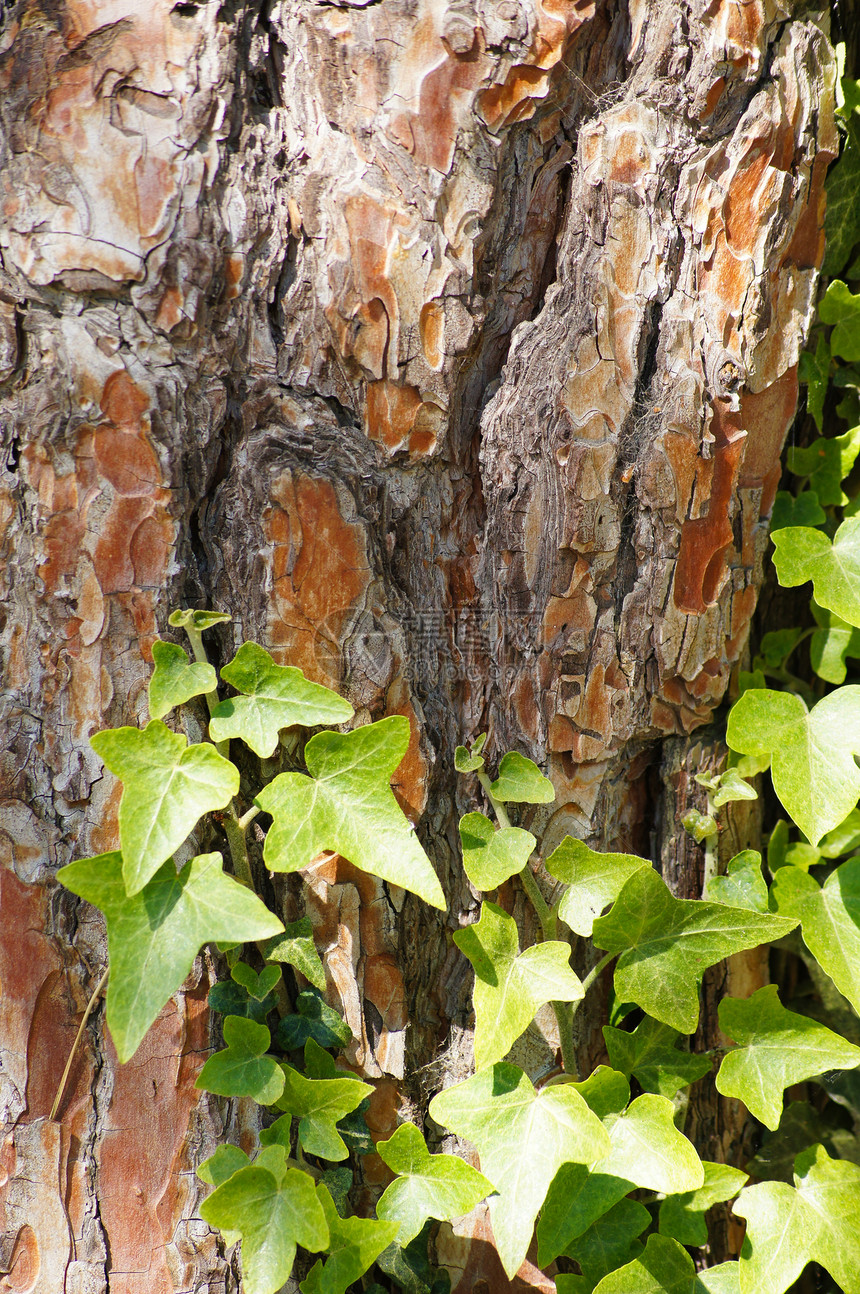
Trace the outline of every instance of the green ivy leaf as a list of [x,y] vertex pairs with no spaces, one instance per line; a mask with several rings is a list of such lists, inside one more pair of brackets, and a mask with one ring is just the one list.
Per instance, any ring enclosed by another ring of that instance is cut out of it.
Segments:
[[319,1259],[299,1287],[303,1294],[346,1294],[347,1288],[358,1281],[393,1240],[397,1233],[397,1223],[355,1217],[341,1218],[325,1185],[321,1183],[317,1185],[317,1195],[326,1218],[330,1233],[329,1254],[324,1264]]
[[[641,1256],[604,1277],[594,1289],[594,1294],[699,1294],[704,1291],[722,1289],[731,1290],[732,1286],[710,1286],[704,1283],[707,1271],[697,1275],[693,1261],[682,1246],[674,1240],[661,1235],[650,1235]],[[726,1264],[733,1267],[737,1264]]]
[[155,720],[160,719],[172,709],[198,695],[214,691],[218,685],[214,668],[206,663],[190,663],[186,652],[179,645],[157,640],[152,645],[152,655],[155,668],[150,680],[148,692],[150,717]]
[[298,773],[281,773],[260,793],[255,802],[274,819],[266,838],[263,857],[272,871],[299,871],[324,850],[333,850],[363,870],[412,892],[443,911],[446,906],[443,892],[429,860],[390,789],[390,780],[407,751],[410,737],[409,721],[397,714],[344,735],[327,731],[313,736],[304,748],[309,777]]
[[717,823],[713,816],[709,814],[702,814],[697,808],[691,808],[681,820],[683,827],[698,843],[718,837],[719,829]]
[[767,632],[762,638],[759,649],[760,655],[767,667],[774,670],[781,669],[797,645],[802,635],[802,630],[797,627]]
[[638,1238],[651,1222],[651,1215],[641,1203],[628,1199],[622,1199],[602,1217],[598,1219],[568,1247],[565,1255],[578,1263],[591,1289],[605,1275],[638,1256],[642,1251],[642,1245],[637,1243]]
[[816,1262],[826,1269],[844,1294],[856,1294],[860,1285],[860,1166],[830,1158],[821,1145],[802,1152],[795,1161],[795,1187],[779,1182],[765,1182],[745,1188],[732,1210],[747,1221],[747,1233],[740,1264],[740,1294],[781,1294],[793,1284],[808,1263]]
[[740,774],[736,768],[730,766],[720,777],[718,786],[713,795],[713,806],[718,809],[728,803],[739,801],[752,801],[758,798],[757,792]]
[[836,869],[820,887],[814,878],[796,868],[781,868],[774,878],[771,892],[778,911],[799,919],[804,943],[826,973],[855,1009],[860,1013],[860,858],[852,858]]
[[819,332],[815,351],[806,350],[801,353],[798,374],[800,382],[807,385],[807,410],[814,420],[818,431],[822,431],[823,409],[828,388],[831,363],[830,348],[826,337],[823,332]]
[[283,1065],[284,1091],[275,1099],[274,1104],[289,1116],[299,1119],[298,1132],[299,1142],[306,1152],[334,1162],[347,1158],[348,1150],[336,1127],[339,1120],[356,1109],[365,1097],[369,1097],[374,1091],[372,1086],[348,1076],[325,1079],[307,1078],[292,1067]]
[[827,325],[833,325],[833,331],[830,338],[831,351],[834,356],[840,356],[850,362],[860,360],[860,297],[853,294],[844,282],[836,279],[829,284],[819,306],[819,319]]
[[817,438],[810,446],[802,448],[790,448],[787,453],[787,466],[794,474],[809,478],[811,489],[816,493],[820,505],[842,506],[850,501],[840,485],[849,474],[860,451],[860,427],[855,427],[842,435],[826,438]]
[[819,851],[822,857],[829,859],[835,859],[858,848],[860,844],[860,810],[853,808],[843,821],[823,838],[819,845]]
[[211,1009],[225,1015],[240,1015],[251,1019],[259,1023],[264,1023],[268,1014],[276,1007],[276,995],[270,991],[261,998],[253,997],[247,989],[233,978],[213,985],[208,994],[208,1003]]
[[733,1199],[748,1180],[747,1174],[728,1165],[703,1161],[705,1176],[704,1184],[696,1190],[667,1197],[659,1207],[659,1231],[684,1245],[703,1246],[708,1243],[708,1231],[704,1215],[713,1205]]
[[477,811],[461,817],[459,825],[464,868],[472,884],[481,891],[491,891],[501,885],[513,875],[522,871],[536,847],[536,839],[529,831],[511,827],[495,828],[489,818]]
[[202,1181],[216,1188],[240,1169],[247,1166],[250,1161],[248,1155],[237,1146],[227,1143],[218,1146],[213,1154],[198,1166],[197,1175]]
[[185,610],[175,610],[168,616],[168,624],[175,628],[190,628],[198,633],[221,623],[228,623],[233,619],[229,614],[208,610],[200,610],[189,609]]
[[698,1018],[698,983],[704,970],[736,952],[778,939],[791,930],[797,922],[700,900],[677,900],[659,876],[650,868],[642,868],[629,878],[609,914],[594,922],[593,940],[596,946],[621,955],[615,969],[615,993],[620,1002],[635,1002],[650,1016],[686,1034],[694,1033]]
[[455,748],[454,765],[456,772],[463,774],[479,771],[484,767],[484,761],[473,745],[471,754],[463,745],[459,745]]
[[832,541],[821,531],[798,527],[781,530],[772,535],[775,546],[774,561],[780,583],[785,587],[795,587],[812,580],[816,603],[833,612],[849,625],[860,626],[860,517],[852,517],[842,522]]
[[782,1111],[782,1095],[785,1088],[833,1069],[856,1068],[860,1063],[860,1049],[827,1028],[804,1016],[789,1011],[780,1003],[776,985],[767,985],[758,990],[747,1000],[723,998],[719,1005],[720,1030],[740,1046],[724,1057],[716,1079],[716,1087],[723,1095],[741,1099],[753,1115],[773,1131],[778,1127]]
[[161,721],[151,720],[144,730],[128,727],[103,731],[92,736],[90,744],[108,768],[125,784],[118,813],[124,878],[129,895],[137,894],[187,837],[203,813],[224,807],[239,790],[239,771],[208,743],[189,746],[185,737],[170,731]]
[[768,894],[767,885],[761,872],[762,856],[757,850],[745,850],[734,856],[728,863],[726,876],[712,876],[706,884],[704,897],[710,901],[732,907],[742,908],[763,913],[768,911]]
[[609,1146],[608,1133],[572,1085],[546,1087],[538,1094],[525,1074],[515,1066],[502,1062],[437,1095],[430,1104],[430,1114],[437,1122],[472,1141],[479,1150],[482,1170],[499,1191],[488,1203],[501,1262],[511,1280],[522,1263],[531,1240],[534,1220],[558,1168],[567,1161],[594,1162]]
[[314,1253],[326,1248],[330,1239],[329,1228],[311,1177],[301,1171],[286,1167],[284,1147],[271,1145],[250,1166],[241,1169],[220,1185],[200,1206],[200,1217],[210,1225],[242,1237],[243,1288],[247,1294],[276,1294],[290,1276],[298,1243]]
[[497,780],[491,783],[491,793],[496,801],[537,804],[552,803],[555,798],[555,792],[551,782],[541,774],[535,763],[530,759],[516,752],[507,752],[500,761]]
[[577,1001],[583,997],[582,984],[569,966],[570,946],[560,941],[549,941],[537,944],[520,953],[517,928],[514,920],[495,904],[483,902],[479,921],[456,932],[453,940],[473,965],[476,977],[473,994],[476,1022],[474,1038],[475,1062],[478,1069],[502,1059],[531,1022],[538,1008],[548,1001]]
[[339,1048],[346,1046],[353,1038],[351,1029],[341,1016],[323,1000],[318,992],[308,990],[297,995],[296,1014],[284,1017],[280,1022],[276,1035],[277,1043],[283,1051],[287,1052],[303,1048],[310,1038],[323,1047]]
[[813,632],[810,643],[810,660],[816,674],[827,681],[838,685],[844,683],[847,672],[847,657],[860,658],[860,631],[847,623],[832,612],[818,606],[813,601],[812,610],[819,627]]
[[822,273],[827,279],[842,272],[860,235],[860,213],[857,202],[857,195],[860,190],[860,134],[855,123],[850,122],[844,147],[838,163],[830,168],[825,184],[827,198],[825,222],[825,254]]
[[827,695],[809,711],[796,694],[755,689],[742,695],[729,714],[726,742],[740,753],[771,753],[773,786],[780,801],[813,845],[842,821],[860,797],[860,773],[851,751],[860,751],[860,686],[847,686]]
[[222,701],[214,708],[209,727],[211,739],[217,743],[236,737],[241,739],[261,758],[270,758],[277,749],[279,730],[296,725],[308,727],[344,723],[354,715],[353,707],[336,693],[326,687],[307,680],[300,668],[278,666],[267,651],[255,643],[246,641],[240,648],[233,660],[221,670],[221,677],[243,695]]
[[566,836],[545,863],[550,875],[568,885],[559,905],[559,915],[574,932],[590,938],[594,921],[608,905],[614,902],[626,882],[632,874],[642,868],[651,866],[648,860],[630,854],[600,853],[591,850],[582,841]]
[[779,1127],[776,1132],[764,1134],[761,1144],[756,1154],[745,1166],[753,1177],[760,1179],[776,1179],[792,1184],[794,1161],[799,1153],[817,1143],[822,1143],[833,1157],[844,1158],[849,1157],[836,1152],[835,1141],[843,1130],[828,1124],[808,1101],[793,1100],[784,1107]]
[[427,1219],[447,1220],[467,1213],[496,1188],[478,1171],[455,1154],[430,1155],[420,1130],[410,1123],[401,1124],[390,1139],[376,1143],[376,1150],[387,1166],[399,1176],[387,1187],[377,1205],[377,1216],[398,1223],[398,1243],[405,1246],[419,1233]]
[[314,942],[312,923],[308,917],[304,917],[285,926],[283,934],[275,936],[265,944],[263,954],[266,960],[287,963],[293,966],[312,984],[322,991],[326,988],[325,969]]
[[231,970],[231,978],[238,984],[244,988],[249,997],[258,1002],[262,1003],[268,998],[281,978],[281,970],[279,966],[266,966],[259,974],[246,964],[240,961],[234,964]]
[[817,493],[809,488],[796,496],[787,491],[781,490],[776,494],[771,516],[771,533],[787,527],[816,527],[824,524],[827,518],[826,514],[820,504]]
[[123,879],[121,853],[114,852],[71,863],[56,874],[64,886],[102,911],[106,918],[110,975],[107,999],[107,1022],[121,1063],[130,1059],[161,1009],[190,973],[195,956],[204,943],[227,937],[255,940],[273,933],[282,924],[253,893],[223,872],[221,854],[213,853],[194,857],[178,875],[172,862],[165,863],[139,894],[128,896]]
[[271,1041],[270,1030],[265,1026],[242,1016],[226,1016],[223,1025],[223,1032],[226,1048],[210,1057],[203,1066],[195,1085],[199,1089],[226,1096],[251,1097],[261,1105],[270,1105],[279,1097],[284,1087],[284,1077],[276,1060],[266,1054]]
[[676,1048],[681,1034],[668,1026],[646,1016],[633,1031],[628,1032],[609,1026],[603,1026],[604,1039],[612,1068],[629,1078],[634,1075],[644,1090],[672,1099],[682,1088],[690,1085],[711,1070],[711,1062],[708,1056],[695,1054]]
[[610,1138],[610,1152],[594,1162],[585,1171],[580,1164],[564,1164],[550,1187],[538,1226],[538,1262],[542,1268],[568,1248],[573,1241],[635,1187],[671,1194],[698,1189],[704,1183],[704,1168],[693,1146],[674,1125],[674,1105],[669,1099],[648,1093],[635,1099],[625,1111],[608,1113],[602,1120]]

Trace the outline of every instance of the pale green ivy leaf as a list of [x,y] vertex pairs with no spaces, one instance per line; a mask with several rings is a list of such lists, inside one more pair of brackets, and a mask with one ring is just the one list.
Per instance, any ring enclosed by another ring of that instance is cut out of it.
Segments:
[[190,628],[197,632],[202,632],[218,624],[231,622],[232,617],[228,614],[210,610],[181,609],[172,611],[168,618],[168,624],[175,628]]
[[276,1060],[266,1054],[271,1041],[270,1030],[264,1025],[242,1016],[226,1016],[223,1023],[223,1032],[226,1048],[210,1057],[203,1066],[195,1085],[199,1089],[225,1096],[250,1097],[262,1105],[273,1104],[284,1089],[284,1077]]
[[772,882],[771,893],[778,912],[799,919],[804,943],[839,990],[860,1014],[860,858],[854,857],[838,867],[820,887],[814,878],[796,868],[780,868]]
[[531,1022],[538,1008],[548,1001],[577,1001],[583,997],[582,984],[569,965],[570,946],[560,941],[548,941],[537,944],[520,953],[517,926],[513,919],[495,904],[484,901],[479,921],[456,932],[453,940],[473,965],[476,975],[473,997],[476,1020],[474,1039],[475,1062],[479,1069],[502,1059]]
[[846,686],[826,696],[809,711],[800,697],[792,693],[763,690],[748,691],[738,700],[729,715],[726,740],[732,748],[742,753],[770,752],[772,756],[771,768],[774,788],[780,801],[814,847],[827,832],[841,823],[860,797],[860,772],[851,752],[860,750],[860,686]]
[[715,808],[722,808],[725,804],[737,801],[752,801],[758,798],[757,791],[740,774],[736,768],[730,766],[720,777],[718,786],[713,795],[713,804]]
[[397,714],[343,735],[327,731],[313,736],[304,748],[308,774],[282,773],[258,794],[255,803],[274,818],[264,845],[264,860],[272,871],[298,871],[325,850],[335,851],[363,870],[414,893],[435,907],[445,910],[445,899],[435,872],[414,831],[391,791],[390,780],[406,753],[410,738],[409,720]]
[[489,1206],[496,1243],[503,1266],[511,1280],[522,1263],[531,1240],[535,1218],[556,1172],[566,1161],[595,1162],[609,1147],[608,1133],[578,1092],[569,1085],[545,1087],[538,1094],[523,1071],[502,1061],[438,1095],[431,1101],[430,1114],[436,1122],[473,1142],[479,1151],[482,1171],[494,1184],[498,1193],[490,1199]]
[[107,998],[107,1022],[121,1063],[130,1059],[161,1009],[190,973],[195,956],[204,943],[230,937],[250,941],[266,937],[281,927],[281,923],[251,891],[223,872],[220,853],[196,856],[177,874],[173,862],[166,863],[140,892],[129,897],[123,880],[121,853],[114,852],[70,863],[56,874],[64,886],[102,911],[106,919],[110,974]]
[[248,1155],[237,1146],[228,1143],[219,1145],[213,1154],[200,1164],[197,1170],[197,1176],[205,1183],[214,1187],[219,1186],[241,1168],[248,1166],[250,1162]]
[[226,806],[239,789],[239,771],[207,742],[188,746],[185,736],[173,733],[160,720],[151,720],[143,731],[129,726],[103,731],[92,736],[90,744],[111,772],[124,783],[119,812],[119,824],[124,879],[129,895],[137,894],[161,866],[185,840],[203,813]]
[[773,533],[772,538],[775,546],[774,561],[780,583],[785,587],[795,587],[812,580],[815,599],[820,606],[833,612],[849,625],[860,627],[860,517],[852,517],[842,522],[832,540],[823,532],[805,527],[792,527]]
[[594,923],[593,939],[596,946],[621,955],[615,969],[615,993],[620,1001],[637,1003],[648,1015],[684,1033],[694,1033],[699,1016],[698,984],[704,970],[732,954],[779,938],[793,929],[796,921],[699,900],[677,900],[653,869],[642,868],[629,878],[609,914]]
[[315,1253],[327,1248],[330,1240],[329,1228],[311,1177],[307,1174],[286,1166],[283,1146],[271,1146],[253,1163],[235,1173],[218,1187],[200,1206],[200,1216],[208,1224],[231,1234],[241,1234],[243,1288],[247,1294],[276,1294],[288,1279],[292,1269],[298,1244]]
[[649,861],[635,855],[594,852],[579,840],[566,836],[547,860],[546,868],[550,875],[568,886],[559,903],[559,915],[575,933],[590,938],[594,921],[608,905],[614,902],[629,877],[639,869],[652,866]]
[[536,838],[529,832],[520,828],[506,827],[496,829],[488,817],[477,811],[462,816],[459,825],[464,869],[472,884],[481,891],[490,891],[500,886],[513,875],[522,871],[536,847]]
[[299,1142],[306,1152],[334,1162],[347,1158],[348,1150],[336,1127],[339,1120],[356,1109],[364,1098],[370,1096],[374,1090],[372,1086],[350,1077],[323,1079],[307,1078],[289,1065],[283,1065],[282,1070],[284,1084],[282,1093],[274,1100],[274,1104],[289,1116],[299,1119],[298,1132]]
[[702,1247],[708,1243],[708,1231],[704,1216],[713,1205],[733,1199],[748,1180],[747,1174],[728,1165],[703,1161],[705,1177],[703,1185],[696,1190],[680,1194],[670,1195],[661,1203],[659,1211],[659,1232],[685,1245]]
[[285,926],[283,933],[275,936],[265,944],[263,954],[266,960],[290,964],[310,982],[323,992],[327,986],[324,966],[315,945],[312,924],[308,917],[304,917]]
[[323,1183],[318,1183],[317,1194],[328,1224],[330,1236],[328,1258],[317,1261],[299,1287],[303,1294],[346,1294],[346,1290],[361,1278],[397,1235],[397,1223],[354,1217],[340,1218],[329,1191]]
[[792,1286],[810,1261],[822,1265],[844,1294],[860,1293],[860,1166],[831,1158],[820,1144],[802,1152],[796,1159],[794,1187],[782,1182],[764,1182],[745,1188],[732,1210],[748,1223],[740,1264],[740,1294],[782,1294]]
[[150,717],[155,720],[160,719],[172,709],[186,702],[195,696],[214,691],[218,685],[214,668],[208,663],[198,662],[190,663],[186,651],[176,644],[156,640],[152,646],[152,656],[155,667],[149,683],[148,698]]
[[819,851],[821,856],[827,859],[834,859],[842,856],[860,847],[860,810],[853,808],[843,821],[823,838],[819,845]]
[[709,1057],[678,1049],[677,1045],[681,1035],[670,1027],[646,1016],[630,1033],[607,1025],[602,1028],[611,1066],[628,1077],[634,1076],[645,1090],[672,1099],[682,1087],[687,1087],[712,1069]]
[[398,1223],[398,1243],[405,1246],[418,1234],[428,1218],[447,1220],[466,1214],[496,1189],[488,1179],[458,1156],[451,1154],[430,1154],[420,1131],[411,1122],[400,1126],[389,1139],[377,1143],[376,1150],[387,1166],[397,1174],[397,1179],[386,1188],[377,1205],[377,1217]]
[[261,758],[270,758],[277,749],[279,730],[295,725],[308,727],[342,724],[353,716],[353,707],[329,688],[307,680],[301,670],[292,666],[278,666],[267,651],[255,643],[246,641],[240,648],[233,660],[221,670],[221,677],[242,695],[221,701],[214,709],[209,726],[211,740],[219,742],[235,737],[241,739]]
[[555,791],[551,782],[541,774],[535,763],[530,759],[516,752],[507,752],[500,762],[497,779],[490,786],[492,796],[498,801],[537,804],[551,803],[555,798]]
[[728,863],[726,874],[709,878],[703,896],[710,901],[732,907],[743,908],[759,912],[768,912],[768,889],[761,870],[762,858],[757,850],[745,850],[734,856]]
[[465,746],[459,745],[455,748],[454,763],[455,770],[459,773],[464,774],[479,771],[484,768],[484,760],[473,746],[471,753]]

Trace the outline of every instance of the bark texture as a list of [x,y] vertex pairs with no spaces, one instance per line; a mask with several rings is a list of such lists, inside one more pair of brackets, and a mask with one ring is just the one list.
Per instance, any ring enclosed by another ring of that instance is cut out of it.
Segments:
[[[710,719],[744,650],[756,599],[781,447],[796,407],[798,353],[810,319],[823,240],[823,175],[834,153],[833,60],[819,14],[763,0],[384,0],[374,3],[22,0],[4,5],[0,43],[0,509],[4,715],[0,833],[1,1287],[22,1294],[158,1294],[235,1289],[235,1275],[215,1237],[195,1216],[201,1190],[193,1168],[226,1135],[253,1147],[254,1117],[193,1089],[210,1041],[207,963],[164,1012],[133,1061],[120,1069],[102,1028],[92,1027],[56,1123],[46,1119],[75,1028],[105,959],[101,919],[51,881],[58,864],[115,846],[119,789],[87,745],[98,728],[144,720],[151,644],[174,604],[218,606],[235,617],[216,643],[224,661],[244,636],[346,693],[361,718],[407,714],[414,734],[397,788],[434,858],[451,903],[447,921],[334,858],[309,870],[307,900],[334,994],[356,1037],[350,1060],[377,1085],[370,1121],[378,1135],[471,1065],[468,968],[449,936],[477,907],[456,855],[456,814],[474,806],[471,786],[452,777],[453,745],[487,728],[491,756],[512,745],[546,766],[559,800],[530,819],[550,848],[566,833],[652,855],[684,896],[702,881],[673,813],[699,758],[690,734]],[[507,1289],[482,1214],[441,1235],[436,1249],[458,1292]],[[697,1117],[710,1158],[743,1134],[712,1111]],[[519,1049],[534,1074],[554,1063],[549,1024]],[[586,1019],[579,1042],[584,1065],[601,1058],[601,1033]],[[368,1198],[386,1170],[368,1156],[362,1189]],[[552,1288],[526,1263],[516,1288]],[[297,912],[298,890],[280,885],[285,911]]]

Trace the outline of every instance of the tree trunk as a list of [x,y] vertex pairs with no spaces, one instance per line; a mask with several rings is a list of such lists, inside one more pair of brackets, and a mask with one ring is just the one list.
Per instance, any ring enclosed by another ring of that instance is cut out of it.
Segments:
[[[452,773],[453,746],[485,729],[491,758],[512,746],[538,760],[555,783],[557,803],[523,817],[550,849],[566,834],[652,856],[682,895],[699,895],[699,855],[676,824],[676,799],[720,752],[694,735],[722,702],[754,612],[782,444],[796,408],[798,355],[813,307],[822,244],[824,172],[835,151],[832,51],[815,15],[791,17],[782,2],[533,0],[297,4],[25,0],[4,5],[0,67],[2,543],[5,710],[0,811],[0,1108],[4,1125],[0,1288],[49,1294],[151,1294],[236,1288],[219,1239],[195,1216],[202,1191],[193,1169],[224,1135],[253,1146],[253,1116],[193,1088],[210,1040],[207,961],[165,1010],[132,1062],[121,1068],[96,1014],[55,1123],[46,1117],[81,1014],[105,963],[101,918],[51,880],[58,864],[115,846],[119,789],[87,744],[99,728],[144,720],[151,644],[176,604],[219,607],[235,618],[216,640],[223,662],[245,636],[346,694],[361,716],[408,715],[414,738],[396,788],[436,863],[451,905],[446,919],[336,859],[308,870],[307,902],[337,1002],[357,1038],[349,1056],[377,1088],[369,1120],[379,1136],[471,1065],[468,966],[449,938],[478,905],[458,860],[456,815],[476,806],[474,785]],[[436,1242],[457,1292],[507,1289],[480,1214]],[[718,1159],[744,1130],[711,1096],[696,1116],[703,1153]],[[535,1026],[519,1056],[535,1074],[554,1064],[554,1035]],[[604,1057],[597,1009],[578,1036],[584,1068]],[[365,1158],[364,1199],[381,1179],[382,1161]],[[515,1288],[552,1287],[527,1263]],[[295,913],[300,891],[281,885],[283,909]]]

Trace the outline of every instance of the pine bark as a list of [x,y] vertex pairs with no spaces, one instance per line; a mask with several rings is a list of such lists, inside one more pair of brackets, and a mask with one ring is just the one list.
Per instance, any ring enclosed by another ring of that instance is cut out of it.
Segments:
[[[0,1199],[0,1285],[21,1294],[159,1294],[236,1289],[235,1266],[196,1214],[202,1190],[193,1169],[225,1135],[253,1148],[255,1117],[193,1088],[213,1035],[205,998],[214,967],[203,957],[130,1064],[120,1068],[97,1014],[55,1123],[47,1118],[72,1037],[106,958],[101,918],[52,881],[59,864],[115,847],[119,789],[87,744],[99,728],[144,721],[151,646],[173,605],[217,606],[235,619],[212,639],[222,664],[245,637],[348,695],[362,719],[407,714],[414,737],[396,787],[436,864],[451,905],[445,918],[333,858],[309,869],[305,890],[278,881],[273,892],[287,915],[310,912],[336,1002],[356,1035],[349,1059],[377,1086],[369,1123],[380,1136],[471,1067],[468,967],[449,937],[479,903],[458,862],[456,816],[477,805],[475,787],[452,772],[453,746],[486,729],[491,759],[510,747],[536,758],[555,783],[557,804],[521,816],[550,849],[566,834],[651,856],[682,896],[701,893],[701,857],[678,829],[677,806],[721,751],[696,735],[724,701],[754,613],[782,444],[796,411],[798,354],[811,318],[823,240],[823,175],[835,152],[833,58],[821,17],[771,0],[608,0],[390,0],[356,3],[22,0],[4,6],[0,47],[0,424],[0,554],[5,737],[0,755],[0,1115],[4,1128]],[[436,1241],[457,1292],[508,1289],[481,1214]],[[695,1117],[703,1153],[718,1159],[744,1138],[743,1120],[709,1093]],[[517,1054],[535,1076],[556,1063],[553,1029],[541,1018]],[[599,1001],[577,1035],[583,1068],[603,1059]],[[358,1205],[370,1201],[384,1166],[366,1157]],[[515,1288],[551,1288],[527,1263]],[[703,1037],[714,1036],[713,997],[706,992]],[[528,924],[515,883],[502,898]],[[754,820],[737,828],[743,846],[757,841]]]

